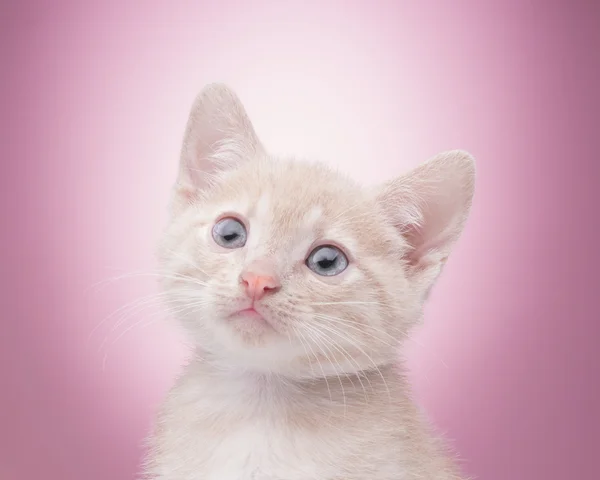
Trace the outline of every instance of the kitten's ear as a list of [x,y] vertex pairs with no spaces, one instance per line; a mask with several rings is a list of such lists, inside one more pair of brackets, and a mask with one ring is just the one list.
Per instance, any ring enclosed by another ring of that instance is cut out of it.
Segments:
[[223,84],[210,84],[201,91],[194,101],[187,124],[181,154],[179,175],[176,188],[177,194],[190,200],[201,195],[203,190],[218,178],[220,173],[235,168],[239,163],[254,157],[262,148],[243,106],[235,93]]
[[406,254],[406,260],[411,274],[425,283],[424,287],[429,288],[437,276],[461,233],[469,213],[474,191],[475,167],[473,156],[463,151],[456,150],[443,153],[438,155],[406,174],[386,184],[378,191],[377,199],[380,206],[387,217],[404,237],[411,249]]

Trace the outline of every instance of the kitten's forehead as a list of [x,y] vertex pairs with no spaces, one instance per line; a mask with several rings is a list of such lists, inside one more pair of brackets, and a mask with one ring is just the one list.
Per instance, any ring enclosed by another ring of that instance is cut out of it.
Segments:
[[230,175],[225,181],[227,187],[221,190],[215,200],[221,203],[231,201],[243,203],[246,208],[245,214],[260,219],[271,219],[284,223],[293,218],[296,224],[303,223],[313,225],[326,218],[339,213],[348,207],[350,202],[356,202],[361,191],[353,182],[321,165],[294,161],[264,159],[260,161],[250,161]]
[[323,217],[323,206],[316,202],[311,204],[282,200],[270,193],[263,193],[257,201],[249,216],[252,232],[249,239],[248,248],[257,256],[268,254],[284,252],[290,260],[295,261],[305,257],[307,249],[318,239],[322,230],[321,221]]
[[263,190],[260,194],[258,198],[247,213],[248,217],[254,217],[256,220],[264,222],[268,221],[272,217],[271,208],[271,199],[272,195],[270,190]]
[[331,171],[322,165],[297,162],[272,161],[250,162],[227,179],[227,188],[221,190],[214,200],[215,204],[246,217],[250,224],[250,233],[247,246],[257,256],[284,251],[291,257],[304,257],[311,245],[318,240],[338,241],[351,250],[356,248],[358,239],[354,236],[361,230],[365,230],[361,226],[368,217],[364,212],[369,209],[361,189],[350,180]]
[[314,230],[316,226],[321,219],[323,215],[323,207],[318,204],[312,206],[305,214],[300,223],[300,228],[308,232]]

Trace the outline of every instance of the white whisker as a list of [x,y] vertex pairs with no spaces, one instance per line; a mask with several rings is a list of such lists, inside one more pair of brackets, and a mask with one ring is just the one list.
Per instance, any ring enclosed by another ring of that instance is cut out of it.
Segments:
[[[306,344],[308,348],[312,353],[312,355],[316,360],[322,373],[322,375],[325,380],[330,399],[331,402],[333,402],[333,399],[330,388],[329,383],[321,362],[318,356],[311,347],[310,342],[306,342]],[[297,334],[298,333],[305,341],[306,339],[300,330],[296,330]]]
[[[395,348],[399,345],[397,339],[385,331],[371,325],[363,324],[349,320],[318,313],[314,313],[313,316],[321,319],[331,321],[331,322],[343,325],[351,329],[366,335],[380,342],[384,345]],[[394,344],[387,343],[377,336],[363,329],[369,329],[372,331],[385,335],[394,341]],[[357,326],[363,327],[361,329]]]
[[344,416],[346,415],[347,403],[345,390],[343,384],[343,382],[335,365],[337,365],[333,361],[322,348],[321,345],[324,345],[327,349],[332,355],[333,358],[334,356],[333,354],[326,344],[322,343],[318,338],[313,335],[314,329],[307,329],[306,333],[311,337],[321,352],[326,358],[329,362],[334,370],[338,379],[341,389],[343,397],[344,409]]
[[[203,301],[201,302],[191,303],[179,308],[167,308],[165,312],[162,311],[156,312],[147,317],[145,317],[129,326],[123,331],[106,347],[107,349],[103,358],[102,370],[105,369],[106,362],[108,355],[108,349],[112,347],[129,332],[139,326],[144,327],[151,325],[161,319],[153,318],[158,314],[163,314],[176,315],[185,312],[189,314],[194,312],[196,308],[206,305],[208,301]],[[105,342],[102,343],[99,351],[101,351]],[[146,323],[148,319],[152,319],[150,322]]]
[[366,301],[342,301],[340,302],[319,302],[309,303],[308,305],[312,306],[335,305],[381,305],[380,302]]
[[350,343],[361,353],[368,359],[379,374],[383,382],[388,394],[389,399],[391,402],[391,394],[388,386],[384,376],[376,362],[372,358],[369,354],[368,354],[355,342],[351,339],[335,329],[327,325],[321,324],[319,326],[326,329],[332,333],[338,336],[344,340]]

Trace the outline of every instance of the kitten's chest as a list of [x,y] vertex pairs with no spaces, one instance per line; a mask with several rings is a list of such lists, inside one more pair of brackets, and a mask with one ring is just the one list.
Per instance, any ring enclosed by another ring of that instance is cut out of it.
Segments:
[[380,480],[404,480],[406,473],[398,464],[398,450],[389,442],[374,442],[365,435],[358,437],[354,431],[346,432],[334,429],[328,432],[312,432],[301,429],[264,424],[257,421],[234,428],[225,429],[216,436],[214,432],[197,430],[180,432],[172,431],[174,438],[187,438],[182,442],[172,443],[173,450],[163,451],[165,455],[158,459],[160,475],[155,478],[162,480]]
[[234,390],[224,385],[206,384],[189,381],[173,390],[169,396],[160,422],[161,426],[154,439],[156,449],[152,459],[151,478],[159,480],[401,480],[405,478],[398,469],[400,451],[389,423],[379,421],[382,409],[362,410],[360,414],[347,414],[343,404],[337,409],[325,406],[312,396],[291,394],[273,387],[269,390],[242,388]]
[[270,426],[262,425],[258,422],[250,422],[245,425],[216,436],[198,438],[187,445],[191,449],[186,456],[189,460],[190,474],[189,478],[200,480],[301,480],[312,479],[327,480],[336,478],[333,466],[341,460],[338,448],[330,446],[328,442],[322,440],[305,432],[285,432],[281,429]]

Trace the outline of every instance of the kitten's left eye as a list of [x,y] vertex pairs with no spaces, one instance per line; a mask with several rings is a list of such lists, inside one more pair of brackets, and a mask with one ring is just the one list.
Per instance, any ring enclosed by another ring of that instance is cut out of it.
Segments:
[[225,248],[232,249],[240,248],[244,246],[246,242],[247,234],[245,226],[238,220],[232,217],[228,217],[222,219],[213,226],[212,233],[213,238],[217,244]]
[[330,245],[324,245],[314,249],[306,260],[306,265],[317,274],[323,276],[334,276],[339,274],[347,268],[348,264],[348,260],[345,254],[337,247]]

